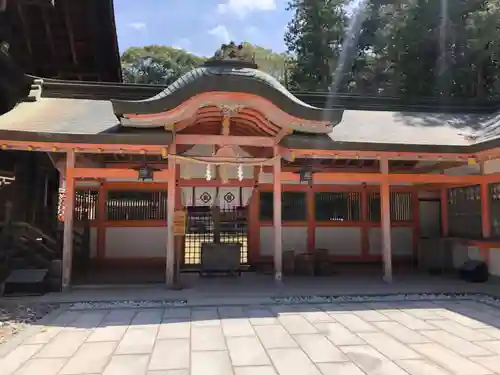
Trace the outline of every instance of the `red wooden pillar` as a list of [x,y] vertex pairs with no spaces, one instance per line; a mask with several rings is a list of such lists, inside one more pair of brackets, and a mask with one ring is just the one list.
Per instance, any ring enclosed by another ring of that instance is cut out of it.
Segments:
[[419,192],[418,188],[412,191],[411,196],[412,201],[411,206],[412,204],[413,220],[413,237],[412,235],[413,243],[413,262],[418,262],[418,252],[421,228],[420,230],[420,209]]
[[107,190],[104,181],[100,181],[99,193],[98,198],[98,206],[96,219],[97,227],[96,229],[97,233],[96,256],[97,263],[104,262],[105,257],[106,229],[104,226],[106,206],[107,194]]
[[65,198],[64,203],[64,229],[63,233],[62,276],[62,290],[65,291],[70,287],[71,281],[73,250],[73,221],[74,213],[75,191],[75,182],[73,174],[73,170],[75,167],[75,154],[72,150],[67,152],[66,159],[65,173],[66,175]]
[[448,190],[445,186],[440,189],[440,194],[441,200],[440,198],[441,210],[441,233],[442,237],[448,237],[449,235],[448,214]]
[[275,149],[275,154],[273,182],[273,214],[274,236],[274,261],[275,281],[282,281],[282,208],[281,185],[281,158],[277,157],[280,153]]
[[[390,201],[390,185],[388,179],[384,179],[381,184],[380,188],[381,210],[381,220],[382,252],[382,257],[384,268],[384,273],[383,278],[385,282],[392,282],[392,260],[391,237]],[[389,164],[388,159],[380,159],[380,172],[387,177],[389,170]]]
[[169,147],[168,164],[168,175],[167,198],[167,235],[166,258],[166,284],[170,287],[174,287],[175,279],[175,250],[174,223],[174,217],[176,205],[176,175],[175,144],[173,144]]
[[362,186],[361,197],[361,222],[362,220],[361,227],[361,248],[362,256],[365,260],[370,254],[369,231],[368,212],[368,197],[367,186],[364,182]]
[[306,193],[307,205],[307,223],[308,227],[307,238],[307,251],[311,253],[315,252],[315,229],[316,225],[315,218],[315,193],[312,185],[309,185]]
[[482,217],[482,237],[486,239],[490,237],[491,232],[490,209],[489,188],[488,183],[482,182],[480,188],[481,201]]
[[[488,182],[482,180],[480,187],[481,208],[482,228],[482,238],[486,239],[490,238],[491,234],[491,222],[490,201],[490,197],[489,186]],[[487,244],[483,244],[480,248],[480,252],[486,264],[489,266],[490,250],[489,246]],[[481,163],[481,175],[484,176],[484,163]]]

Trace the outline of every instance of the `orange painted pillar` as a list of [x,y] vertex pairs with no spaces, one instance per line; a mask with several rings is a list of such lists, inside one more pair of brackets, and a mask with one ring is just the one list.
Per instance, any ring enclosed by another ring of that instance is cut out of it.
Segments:
[[[491,234],[491,222],[490,201],[490,197],[489,186],[488,182],[482,181],[480,187],[481,208],[482,230],[482,238],[486,239],[490,238]],[[489,245],[483,244],[480,248],[480,252],[486,264],[489,266],[490,250]],[[483,165],[481,165],[481,169],[483,173]]]
[[106,206],[107,194],[107,190],[103,180],[100,184],[98,199],[97,218],[96,216],[97,229],[96,227],[97,233],[96,256],[98,262],[102,262],[105,258],[106,228],[104,227]]
[[440,197],[441,197],[440,201],[441,207],[441,231],[442,237],[448,237],[449,235],[448,214],[448,190],[446,187],[442,187],[440,191]]
[[489,186],[487,182],[482,182],[480,186],[481,205],[482,229],[482,234],[483,238],[489,238],[491,233],[490,201],[489,190]]
[[274,263],[275,281],[282,281],[282,217],[282,209],[281,186],[281,158],[276,156],[280,154],[276,149],[275,152],[276,160],[274,161],[273,188],[273,214],[274,236]]
[[311,253],[315,252],[315,224],[316,226],[315,217],[315,200],[314,202],[315,195],[312,185],[309,185],[306,193],[307,205],[307,251]]
[[66,156],[66,165],[65,169],[66,179],[64,209],[64,220],[63,241],[62,264],[62,290],[65,291],[70,287],[71,281],[73,250],[73,222],[74,212],[75,190],[75,182],[73,172],[74,167],[75,168],[75,151],[69,151]]
[[[387,282],[392,282],[392,259],[391,236],[390,200],[390,185],[388,179],[384,179],[380,186],[381,212],[382,259],[383,260],[384,270],[383,279]],[[389,164],[388,159],[380,159],[380,172],[387,177],[389,170]]]
[[360,239],[361,243],[361,247],[362,257],[365,258],[369,257],[370,253],[369,233],[368,208],[368,195],[367,186],[364,182],[362,186],[361,197],[361,222],[362,220],[361,229],[361,237]]
[[166,283],[168,287],[175,287],[175,240],[173,227],[174,225],[174,217],[176,205],[176,175],[175,144],[173,144],[169,147],[168,164],[167,206],[167,235],[166,258]]

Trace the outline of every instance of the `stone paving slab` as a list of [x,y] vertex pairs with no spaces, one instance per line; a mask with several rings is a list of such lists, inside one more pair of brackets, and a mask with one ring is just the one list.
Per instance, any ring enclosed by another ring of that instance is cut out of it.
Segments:
[[96,309],[73,311],[62,310],[33,330],[0,357],[0,375],[241,375],[500,375],[500,309],[474,301],[391,301],[380,303],[342,303],[278,305],[243,305],[195,308],[188,307]]

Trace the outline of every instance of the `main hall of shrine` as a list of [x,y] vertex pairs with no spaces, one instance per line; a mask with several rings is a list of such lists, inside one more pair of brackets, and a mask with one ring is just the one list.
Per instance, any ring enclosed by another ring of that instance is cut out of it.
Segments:
[[[107,266],[163,267],[165,283],[174,284],[177,270],[195,270],[204,265],[203,246],[218,244],[223,255],[227,244],[236,244],[241,268],[249,271],[266,266],[278,281],[286,276],[290,256],[296,268],[319,253],[332,264],[380,264],[380,275],[390,283],[395,265],[437,261],[433,255],[444,251],[456,268],[467,259],[480,259],[488,264],[490,273],[500,277],[500,118],[497,108],[409,103],[394,99],[361,98],[330,95],[320,100],[312,93],[292,93],[267,73],[260,71],[251,57],[243,56],[237,46],[226,46],[212,58],[167,86],[83,82],[25,77],[29,87],[0,117],[0,144],[3,156],[18,152],[43,155],[59,173],[59,219],[63,228],[62,287],[70,286],[75,265],[73,229],[86,224],[89,228],[88,265]],[[435,249],[425,256],[425,246]]]

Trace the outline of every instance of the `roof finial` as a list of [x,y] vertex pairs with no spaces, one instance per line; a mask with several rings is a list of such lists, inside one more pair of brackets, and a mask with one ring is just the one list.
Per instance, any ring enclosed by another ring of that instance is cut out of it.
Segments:
[[257,68],[254,60],[254,56],[250,52],[245,49],[243,44],[236,45],[236,44],[233,40],[228,44],[222,44],[220,48],[215,52],[214,56],[206,61],[205,65],[237,65],[243,67],[248,67]]

